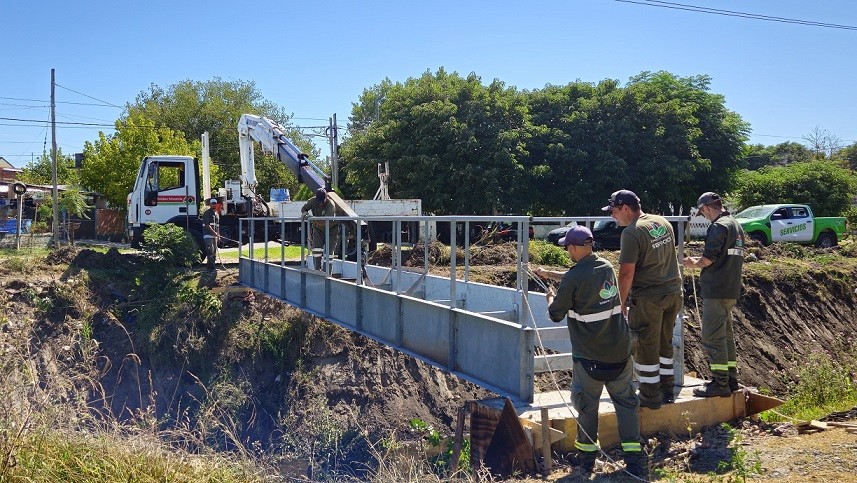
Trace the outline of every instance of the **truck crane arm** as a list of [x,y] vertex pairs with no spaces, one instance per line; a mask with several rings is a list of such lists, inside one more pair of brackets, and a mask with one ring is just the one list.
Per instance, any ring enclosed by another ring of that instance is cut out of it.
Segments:
[[296,177],[299,183],[305,184],[313,192],[320,188],[324,188],[336,206],[338,212],[351,217],[358,216],[337,194],[330,189],[329,180],[320,168],[310,161],[308,156],[300,151],[298,147],[285,136],[283,128],[276,122],[265,117],[249,114],[243,114],[239,120],[238,126],[240,158],[242,170],[241,182],[243,188],[247,188],[254,192],[257,184],[253,148],[253,141],[259,142],[262,146],[264,151],[274,154]]
[[238,122],[240,158],[242,171],[241,180],[244,187],[254,190],[257,185],[253,147],[253,141],[259,142],[262,146],[264,151],[275,155],[297,178],[299,182],[306,185],[313,191],[319,188],[330,189],[323,171],[310,161],[308,156],[300,151],[300,149],[285,136],[283,128],[273,120],[263,117],[250,114],[243,114]]

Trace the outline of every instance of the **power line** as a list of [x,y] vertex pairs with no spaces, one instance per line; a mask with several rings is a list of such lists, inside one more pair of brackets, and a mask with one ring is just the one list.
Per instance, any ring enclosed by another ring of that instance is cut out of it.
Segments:
[[56,86],[69,91],[88,98],[102,103],[108,106],[119,108],[123,107],[111,103],[88,95],[63,86],[54,82]]
[[768,21],[809,26],[829,28],[845,30],[857,31],[857,26],[845,25],[773,16],[736,11],[711,8],[687,4],[656,0],[613,0],[618,2],[635,4],[647,6],[711,14],[734,17]]
[[[56,104],[82,105],[87,106],[112,107],[124,109],[124,107],[117,106],[110,104],[106,104],[84,103],[80,102],[60,101],[55,101]],[[43,103],[45,106],[29,106],[32,107],[47,107],[50,105],[50,101],[37,99],[22,98],[8,97],[4,97],[0,96],[0,99],[6,100],[10,100],[32,102],[36,102]]]
[[[109,127],[113,127],[112,124],[83,123],[79,122],[62,121],[60,122],[56,122],[57,125],[73,125],[90,126]],[[21,122],[32,122],[39,123],[50,124],[51,121],[43,121],[32,119],[10,118],[4,117],[0,117],[0,120],[14,121]]]

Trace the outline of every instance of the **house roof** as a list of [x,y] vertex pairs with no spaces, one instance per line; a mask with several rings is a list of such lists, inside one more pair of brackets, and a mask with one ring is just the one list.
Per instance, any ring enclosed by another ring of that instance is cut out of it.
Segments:
[[0,168],[7,169],[11,169],[21,171],[10,164],[7,160],[1,156],[0,157]]

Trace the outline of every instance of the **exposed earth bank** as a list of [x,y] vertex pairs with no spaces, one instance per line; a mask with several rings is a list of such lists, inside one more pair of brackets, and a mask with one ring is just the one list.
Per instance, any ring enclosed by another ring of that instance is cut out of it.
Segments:
[[[8,320],[2,330],[4,344],[36,334],[38,340],[27,349],[37,361],[42,380],[56,379],[86,358],[67,349],[81,346],[80,327],[89,327],[92,342],[82,354],[91,353],[102,392],[90,394],[90,403],[102,402],[120,419],[147,411],[168,424],[178,424],[186,418],[200,423],[216,401],[234,422],[240,437],[223,449],[240,444],[270,452],[306,452],[313,464],[330,468],[352,459],[366,468],[377,454],[362,438],[390,440],[418,439],[407,423],[416,417],[444,433],[451,433],[457,410],[466,401],[494,396],[488,392],[426,364],[268,298],[243,292],[217,292],[222,306],[218,315],[206,318],[203,312],[180,311],[169,321],[145,320],[143,307],[154,302],[135,289],[133,272],[145,269],[145,262],[136,255],[65,249],[27,267],[4,265],[0,269],[0,300]],[[848,355],[857,331],[857,271],[854,264],[820,261],[792,264],[779,247],[755,248],[745,271],[745,293],[737,307],[736,331],[741,382],[784,397],[800,366],[816,351]],[[814,474],[845,482],[855,474],[856,437],[840,430],[798,437],[791,425],[738,424],[747,449],[760,452],[766,477],[801,479]],[[699,435],[662,435],[649,442],[661,464],[687,475],[704,475],[721,456],[726,433],[717,428]],[[701,345],[695,292],[696,276],[685,278],[686,331],[686,370],[708,375]],[[504,265],[515,248],[499,246],[472,267],[472,278],[503,285],[514,283],[514,266]],[[228,287],[235,283],[237,269],[223,267],[215,273],[200,271],[185,275],[207,288]],[[286,330],[288,344],[269,345],[273,326]],[[557,474],[558,481],[574,481],[574,473]],[[216,440],[220,430],[211,425],[211,436]]]

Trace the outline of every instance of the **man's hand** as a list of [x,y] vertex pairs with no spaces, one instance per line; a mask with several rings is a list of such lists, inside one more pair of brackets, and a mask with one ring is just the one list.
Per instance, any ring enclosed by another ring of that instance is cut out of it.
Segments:
[[629,308],[627,304],[623,304],[622,307],[622,314],[625,320],[627,321],[628,317]]

